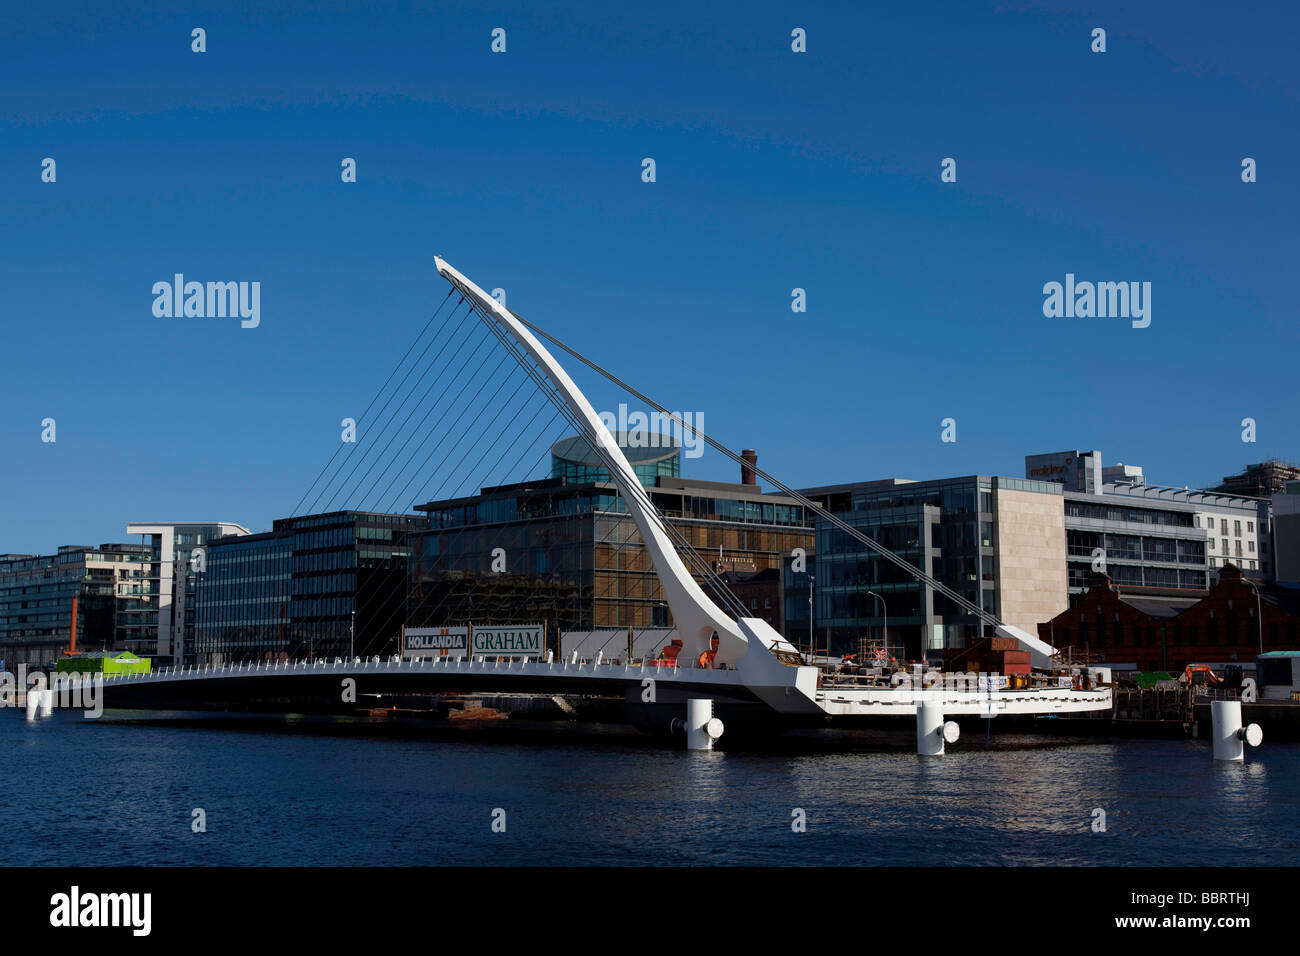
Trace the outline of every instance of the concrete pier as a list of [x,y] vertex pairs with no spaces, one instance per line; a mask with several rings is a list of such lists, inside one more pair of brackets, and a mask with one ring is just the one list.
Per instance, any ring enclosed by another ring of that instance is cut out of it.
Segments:
[[716,740],[720,738],[724,728],[721,720],[713,717],[713,699],[688,699],[687,704],[686,733],[687,737],[687,748],[691,750],[711,750]]
[[945,723],[942,705],[937,702],[920,701],[917,705],[916,716],[917,750],[918,755],[929,756],[945,755],[945,743],[955,743],[960,733],[957,723],[949,721]]
[[1212,701],[1210,706],[1212,727],[1211,732],[1214,760],[1218,761],[1239,762],[1244,760],[1245,745],[1258,746],[1262,741],[1262,731],[1257,724],[1242,726],[1242,706],[1240,701]]

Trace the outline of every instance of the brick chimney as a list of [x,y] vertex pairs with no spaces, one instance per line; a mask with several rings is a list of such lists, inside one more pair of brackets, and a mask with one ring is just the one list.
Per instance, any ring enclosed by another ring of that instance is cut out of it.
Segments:
[[757,485],[754,469],[757,463],[757,454],[755,450],[751,449],[742,449],[741,483],[747,485]]

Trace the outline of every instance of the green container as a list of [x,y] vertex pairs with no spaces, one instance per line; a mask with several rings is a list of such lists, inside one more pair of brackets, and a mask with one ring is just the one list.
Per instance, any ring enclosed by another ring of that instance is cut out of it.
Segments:
[[1135,673],[1133,679],[1141,689],[1153,689],[1158,681],[1174,679],[1173,675],[1164,671],[1158,671],[1156,672],[1141,672]]
[[93,673],[116,674],[151,673],[151,659],[138,657],[128,652],[123,652],[115,655],[83,655],[60,658],[56,663],[56,673]]

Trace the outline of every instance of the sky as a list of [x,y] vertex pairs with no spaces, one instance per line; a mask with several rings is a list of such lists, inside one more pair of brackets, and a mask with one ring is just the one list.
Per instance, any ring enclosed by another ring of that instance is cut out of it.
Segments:
[[[1151,482],[1204,487],[1256,460],[1300,458],[1296,398],[1297,183],[1300,14],[1292,4],[1129,3],[359,4],[133,4],[14,6],[0,36],[0,278],[7,292],[0,307],[0,552],[50,553],[60,544],[123,541],[128,520],[228,520],[259,531],[291,512],[340,443],[340,420],[363,410],[448,290],[432,264],[438,254],[486,289],[505,288],[509,306],[669,407],[703,414],[703,429],[733,448],[758,448],[760,466],[795,488],[885,477],[1024,476],[1024,455],[1079,448],[1144,468]],[[154,316],[152,287],[178,273],[197,281],[259,281],[261,321]],[[1080,281],[1150,282],[1150,320],[1044,316],[1044,286],[1071,273]],[[682,465],[692,478],[735,481],[737,467],[714,451]],[[622,399],[591,375],[574,375],[600,410]],[[341,181],[342,158],[356,159],[356,183]],[[206,30],[206,52],[192,52],[192,29]],[[1257,182],[1241,181],[1245,157],[1255,159]],[[806,31],[806,53],[791,50],[793,29]],[[505,29],[505,53],[491,51],[493,29]],[[1106,30],[1106,52],[1092,52],[1094,28]],[[805,289],[806,312],[792,312],[793,289]],[[41,181],[44,158],[55,159],[55,182]],[[1255,420],[1255,443],[1242,442],[1244,418]],[[940,179],[947,158],[956,159],[956,182]],[[655,159],[655,182],[642,181],[644,158]]]

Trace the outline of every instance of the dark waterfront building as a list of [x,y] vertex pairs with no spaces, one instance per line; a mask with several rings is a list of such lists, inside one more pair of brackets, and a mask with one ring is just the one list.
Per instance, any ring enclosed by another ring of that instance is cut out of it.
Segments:
[[[747,566],[737,569],[722,570],[719,576],[728,589],[746,609],[749,616],[763,619],[779,633],[783,633],[786,626],[781,597],[781,566],[773,566],[758,572]],[[711,589],[706,587],[706,593],[712,593]]]
[[149,546],[126,544],[103,544],[98,547],[62,545],[54,555],[0,554],[0,657],[10,671],[18,664],[45,666],[69,646],[72,627],[73,599],[77,599],[77,648],[84,650],[120,650],[115,640],[122,606],[149,594],[149,572],[152,555]]
[[816,581],[816,565],[814,548],[810,547],[799,553],[792,551],[783,553],[781,557],[780,599],[783,625],[781,633],[799,648],[811,651],[814,644],[810,619],[813,591]]
[[[1066,552],[1062,485],[1048,481],[986,476],[970,476],[921,482],[891,479],[806,489],[802,493],[888,549],[1009,624],[1029,629],[1066,606]],[[961,648],[984,632],[978,620],[830,523],[820,518],[816,527],[814,601],[816,647],[836,655],[859,651],[865,640],[886,644],[891,655],[914,660],[946,648]],[[784,580],[788,615],[796,609],[799,590],[807,591],[808,581],[787,569]]]
[[1176,673],[1190,663],[1252,662],[1263,644],[1263,651],[1300,649],[1300,590],[1251,583],[1235,565],[1229,564],[1220,569],[1218,581],[1202,598],[1131,591],[1113,582],[1106,574],[1093,574],[1088,590],[1065,612],[1037,626],[1040,639],[1109,664],[1132,663],[1141,671],[1167,670]]
[[[555,446],[558,463],[551,478],[482,489],[476,496],[430,502],[417,508],[428,515],[428,530],[411,536],[409,625],[423,627],[468,624],[545,623],[553,642],[555,632],[610,627],[669,627],[673,624],[650,558],[613,482],[603,478],[599,469],[572,470],[572,458],[582,458],[565,440]],[[755,484],[693,481],[677,477],[678,464],[658,456],[663,448],[639,449],[656,453],[654,462],[642,460],[637,448],[626,448],[645,489],[671,529],[679,533],[710,569],[767,590],[748,595],[746,602],[761,618],[779,610],[779,579],[767,580],[766,571],[779,568],[781,552],[811,545],[812,535],[802,506],[794,499],[764,494]],[[696,575],[702,587],[709,585],[702,573]]]
[[270,532],[218,538],[206,547],[206,568],[197,585],[197,623],[193,658],[200,663],[333,657],[380,655],[397,653],[404,615],[408,531],[427,526],[421,516],[342,511],[276,520]]

